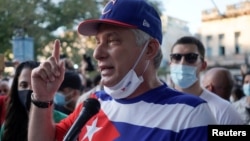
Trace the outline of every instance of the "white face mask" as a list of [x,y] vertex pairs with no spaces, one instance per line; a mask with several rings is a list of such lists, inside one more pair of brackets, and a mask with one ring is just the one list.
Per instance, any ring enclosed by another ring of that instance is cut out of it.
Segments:
[[144,80],[142,76],[145,71],[147,68],[149,64],[149,60],[146,66],[144,71],[140,77],[138,77],[134,70],[134,69],[138,63],[149,42],[148,40],[144,47],[141,53],[133,67],[123,78],[120,82],[115,85],[111,87],[108,87],[104,86],[104,91],[108,94],[113,98],[116,99],[120,99],[125,98],[132,94]]

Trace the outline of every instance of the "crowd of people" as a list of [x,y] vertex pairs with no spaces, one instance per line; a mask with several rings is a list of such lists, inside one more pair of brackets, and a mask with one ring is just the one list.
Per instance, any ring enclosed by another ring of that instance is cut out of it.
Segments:
[[[193,36],[183,36],[176,40],[171,49],[169,57],[170,61],[169,65],[171,81],[168,83],[158,77],[158,71],[162,58],[162,24],[158,13],[150,4],[143,0],[118,0],[108,2],[104,8],[100,19],[91,19],[81,22],[78,27],[78,32],[84,36],[95,36],[96,44],[93,55],[97,62],[96,66],[87,61],[88,57],[83,54],[82,72],[76,71],[70,59],[60,54],[60,40],[55,40],[53,50],[50,57],[45,62],[27,61],[21,62],[17,65],[11,82],[1,77],[0,84],[0,141],[52,141],[56,140],[62,141],[78,119],[87,104],[86,100],[90,98],[98,100],[101,106],[99,111],[89,118],[74,138],[82,141],[87,140],[97,141],[102,140],[112,141],[144,140],[173,141],[208,141],[208,125],[250,125],[250,71],[246,68],[239,68],[242,76],[242,82],[237,83],[229,69],[220,67],[207,68],[205,47],[199,39]],[[95,70],[99,72],[94,78],[91,85],[87,85],[87,78],[84,74],[86,70]],[[127,8],[132,11],[123,12]]]

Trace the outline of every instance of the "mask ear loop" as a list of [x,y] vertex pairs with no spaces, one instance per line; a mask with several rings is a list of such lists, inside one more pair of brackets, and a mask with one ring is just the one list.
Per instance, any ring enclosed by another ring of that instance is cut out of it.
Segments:
[[133,71],[137,65],[139,62],[139,61],[141,58],[149,42],[149,40],[148,40],[145,45],[141,53],[136,61],[136,62],[132,68]]
[[143,75],[147,69],[150,63],[150,61],[148,60],[145,68],[144,69],[144,70],[142,74]]

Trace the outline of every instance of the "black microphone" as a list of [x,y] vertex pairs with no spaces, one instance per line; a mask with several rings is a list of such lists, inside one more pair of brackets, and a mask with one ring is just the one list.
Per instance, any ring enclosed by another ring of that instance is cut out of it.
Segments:
[[87,98],[89,99],[85,100],[83,104],[84,104],[83,108],[76,120],[75,120],[73,124],[65,136],[63,140],[64,141],[75,141],[77,138],[79,133],[86,122],[92,117],[99,112],[100,108],[100,104],[98,100],[94,98]]

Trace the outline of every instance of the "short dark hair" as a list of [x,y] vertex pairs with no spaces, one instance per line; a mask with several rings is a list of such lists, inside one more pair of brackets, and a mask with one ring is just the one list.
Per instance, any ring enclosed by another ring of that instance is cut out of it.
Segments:
[[78,73],[74,71],[66,71],[64,75],[64,79],[62,83],[59,88],[59,90],[63,90],[63,89],[68,87],[74,89],[81,90],[82,86],[81,78],[80,77]]
[[205,57],[205,48],[201,41],[195,37],[191,36],[184,36],[180,38],[173,44],[173,45],[171,49],[171,53],[172,52],[174,47],[178,44],[195,44],[197,47],[198,51],[200,54],[202,59],[206,58]]
[[245,77],[248,75],[250,75],[250,70],[249,70],[243,75],[242,80],[242,86],[244,83]]

